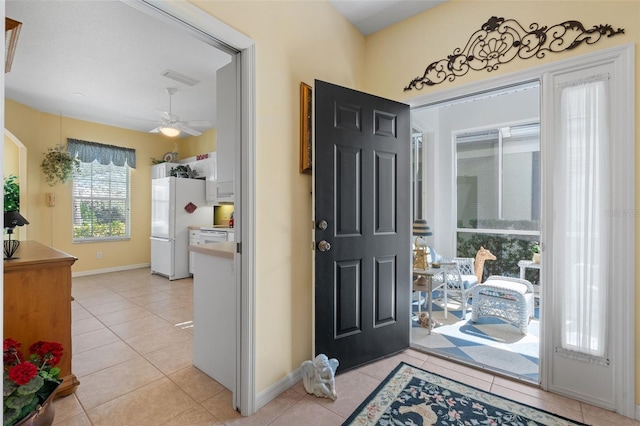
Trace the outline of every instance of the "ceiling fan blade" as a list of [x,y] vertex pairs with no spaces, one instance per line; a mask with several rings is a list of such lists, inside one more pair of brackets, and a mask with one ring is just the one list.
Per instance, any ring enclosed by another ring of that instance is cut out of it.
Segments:
[[182,124],[183,124],[190,127],[202,127],[208,128],[212,127],[210,121],[206,120],[191,120],[189,121],[183,121]]
[[190,135],[194,136],[198,136],[202,134],[202,132],[196,130],[186,126],[180,123],[177,127],[180,130]]

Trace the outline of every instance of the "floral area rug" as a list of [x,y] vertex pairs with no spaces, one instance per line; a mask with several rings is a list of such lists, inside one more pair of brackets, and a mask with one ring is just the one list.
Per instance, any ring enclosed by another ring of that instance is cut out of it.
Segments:
[[582,423],[573,421],[475,388],[401,362],[381,384],[355,411],[342,426],[356,426],[375,425],[384,426],[417,425],[501,425],[535,426],[540,425],[555,426],[586,425]]

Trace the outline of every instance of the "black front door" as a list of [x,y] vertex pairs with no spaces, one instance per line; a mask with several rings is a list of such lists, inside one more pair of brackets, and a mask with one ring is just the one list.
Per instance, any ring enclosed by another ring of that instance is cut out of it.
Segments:
[[410,114],[408,105],[316,80],[314,89],[315,109],[315,150],[314,154],[315,182],[315,352],[339,359],[339,373],[402,350],[409,347],[411,282],[410,259]]

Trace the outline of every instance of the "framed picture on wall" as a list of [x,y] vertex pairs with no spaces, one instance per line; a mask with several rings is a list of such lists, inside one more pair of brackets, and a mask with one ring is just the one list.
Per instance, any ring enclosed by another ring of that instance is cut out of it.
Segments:
[[312,91],[311,87],[303,82],[301,82],[300,85],[300,173],[308,174],[312,174]]

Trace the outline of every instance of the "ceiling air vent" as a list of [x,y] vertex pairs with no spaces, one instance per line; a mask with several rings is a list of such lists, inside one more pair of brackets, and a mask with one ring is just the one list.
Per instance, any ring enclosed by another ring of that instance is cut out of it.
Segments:
[[197,85],[200,81],[180,73],[173,70],[167,69],[161,73],[161,75],[168,78],[181,83],[185,84],[189,86],[193,86]]

